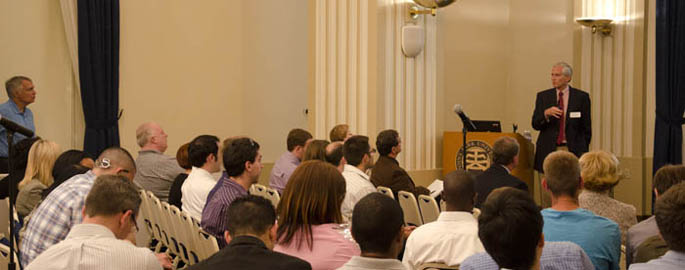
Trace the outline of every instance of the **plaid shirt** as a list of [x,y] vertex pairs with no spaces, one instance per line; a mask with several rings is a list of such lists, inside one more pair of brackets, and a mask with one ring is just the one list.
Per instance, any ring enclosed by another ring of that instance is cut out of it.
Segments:
[[[565,270],[569,269],[578,270],[594,270],[595,268],[591,261],[581,247],[571,242],[545,242],[540,260],[540,270]],[[487,252],[482,252],[473,255],[463,261],[458,269],[465,270],[496,270],[500,269],[497,264]]]
[[63,183],[47,196],[43,202],[35,209],[26,230],[25,237],[20,247],[21,265],[25,267],[44,251],[53,245],[65,239],[68,233],[73,226],[82,222],[82,209],[85,203],[85,199],[93,185],[96,176],[91,170],[86,173],[74,176]]

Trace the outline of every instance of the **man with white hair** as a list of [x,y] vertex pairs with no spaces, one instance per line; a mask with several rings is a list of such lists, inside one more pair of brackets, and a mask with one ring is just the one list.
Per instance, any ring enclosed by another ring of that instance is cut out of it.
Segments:
[[134,179],[134,183],[146,190],[150,191],[162,201],[168,201],[169,191],[174,180],[179,174],[184,172],[185,170],[179,166],[175,158],[163,154],[167,148],[167,135],[159,124],[152,122],[148,122],[140,125],[136,131],[136,136],[137,142],[141,149],[136,160],[137,172]]

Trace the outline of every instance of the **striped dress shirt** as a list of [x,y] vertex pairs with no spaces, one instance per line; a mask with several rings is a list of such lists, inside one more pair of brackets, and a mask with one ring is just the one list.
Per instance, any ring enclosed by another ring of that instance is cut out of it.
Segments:
[[225,215],[228,208],[234,200],[240,197],[248,195],[247,190],[242,186],[228,177],[228,175],[224,173],[221,179],[217,182],[216,186],[212,189],[207,198],[207,202],[202,212],[201,227],[207,232],[216,237],[220,247],[224,247],[226,244],[224,237],[224,233],[227,229]]
[[75,225],[64,241],[52,246],[35,259],[25,270],[56,270],[60,269],[87,270],[117,270],[122,269],[159,270],[163,268],[153,252],[146,248],[138,247],[127,241],[116,239],[114,234],[107,227],[97,224],[81,224]]
[[34,211],[26,230],[24,239],[20,246],[21,256],[20,254],[22,266],[26,266],[44,251],[53,245],[65,239],[70,230],[73,226],[82,222],[82,209],[85,203],[85,199],[94,183],[96,176],[91,170],[86,173],[74,176],[60,185],[48,195],[45,199]]

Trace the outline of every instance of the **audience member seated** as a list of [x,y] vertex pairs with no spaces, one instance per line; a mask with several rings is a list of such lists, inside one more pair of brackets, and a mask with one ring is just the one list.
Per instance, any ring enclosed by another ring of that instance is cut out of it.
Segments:
[[201,226],[207,232],[217,238],[220,247],[225,247],[224,233],[227,229],[227,225],[226,212],[233,201],[240,197],[246,196],[251,185],[257,183],[261,170],[263,166],[261,162],[262,156],[259,151],[260,147],[258,143],[249,138],[239,138],[231,141],[230,145],[223,149],[223,160],[226,176],[221,178],[213,189],[202,212]]
[[[24,177],[27,164],[29,151],[32,145],[41,138],[39,137],[35,137],[31,138],[26,138],[16,143],[12,147],[12,168],[9,168],[9,175],[0,180],[0,200],[9,197],[10,186],[10,182],[13,183],[12,187],[14,191],[14,194],[18,194],[18,184]],[[15,197],[12,203],[16,203],[16,197]]]
[[52,174],[54,181],[52,185],[48,189],[44,190],[42,195],[43,199],[48,196],[49,193],[65,181],[78,174],[83,174],[94,167],[94,160],[86,153],[80,150],[71,149],[62,153],[56,160],[52,170]]
[[[467,258],[460,265],[461,270],[499,270],[500,268],[523,269],[561,270],[567,269],[582,270],[594,270],[595,268],[591,261],[579,245],[569,242],[544,242],[543,225],[542,217],[538,207],[527,192],[510,187],[502,187],[493,191],[484,203],[479,218],[479,235],[487,252],[478,253]],[[497,258],[496,262],[493,257]]]
[[621,239],[620,230],[616,223],[608,219],[594,214],[588,210],[580,208],[578,201],[578,196],[583,184],[578,159],[572,153],[564,151],[556,151],[547,156],[543,163],[544,173],[542,185],[551,194],[552,207],[542,210],[542,215],[544,219],[544,233],[547,241],[569,241],[577,244],[582,247],[597,269],[618,270],[619,266]]
[[136,171],[134,160],[127,150],[117,147],[111,147],[103,151],[96,161],[93,169],[84,174],[77,175],[66,181],[48,195],[45,199],[34,211],[31,219],[27,226],[24,240],[20,246],[21,262],[22,266],[28,265],[39,255],[49,247],[63,240],[74,225],[80,224],[83,218],[82,211],[85,202],[86,196],[92,187],[96,177],[103,175],[122,175],[132,181]]
[[337,141],[343,142],[354,135],[349,129],[349,126],[346,124],[340,124],[335,126],[331,129],[329,136],[330,136],[331,143],[332,142],[339,142]]
[[326,152],[325,148],[331,143],[325,140],[313,140],[306,146],[302,161],[313,160],[318,160],[325,161]]
[[517,167],[519,160],[519,145],[517,141],[510,137],[501,137],[494,142],[492,150],[492,163],[488,169],[476,178],[475,187],[477,195],[475,206],[477,209],[483,203],[491,191],[500,187],[511,187],[520,189],[524,191],[528,191],[528,185],[510,173]]
[[365,196],[376,191],[374,185],[370,182],[369,177],[365,172],[374,166],[374,160],[371,154],[376,150],[372,150],[368,141],[368,137],[357,135],[351,137],[345,141],[343,148],[343,154],[347,162],[342,173],[346,183],[346,193],[342,205],[341,211],[344,222],[350,222],[355,204]]
[[275,189],[280,193],[282,193],[291,175],[295,169],[301,162],[303,158],[306,146],[311,141],[312,136],[308,131],[301,129],[293,129],[288,133],[287,140],[287,152],[281,155],[279,159],[275,163],[270,175],[269,184],[271,188]]
[[188,153],[188,148],[191,143],[186,143],[181,146],[177,151],[176,157],[176,161],[180,167],[185,171],[176,176],[169,191],[169,204],[174,205],[180,209],[182,209],[182,193],[181,188],[188,176],[191,171],[192,167],[189,160]]
[[341,204],[345,195],[345,181],[341,174],[331,165],[321,161],[305,161],[294,171],[281,199],[278,209],[278,217],[277,244],[273,250],[297,257],[309,262],[314,270],[336,269],[348,261],[351,257],[360,255],[360,249],[341,223],[342,219],[340,211]]
[[669,249],[667,244],[660,235],[655,235],[644,240],[635,250],[635,255],[633,259],[632,263],[645,263],[651,260],[656,259],[663,256]]
[[20,218],[26,217],[42,200],[42,192],[53,184],[52,170],[56,160],[61,152],[59,145],[52,141],[40,139],[30,148],[25,175],[22,181],[18,184],[19,190],[16,203],[16,210]]
[[361,250],[361,256],[354,256],[344,265],[338,270],[384,270],[389,269],[398,270],[402,270],[406,269],[403,265],[397,258],[402,249],[404,238],[404,218],[402,210],[397,201],[379,193],[372,193],[361,199],[354,208],[351,229],[353,237],[359,245]]
[[460,264],[466,258],[478,252],[485,251],[478,236],[478,223],[472,213],[474,200],[476,196],[474,189],[474,179],[472,175],[461,170],[451,172],[444,177],[444,189],[441,195],[446,204],[446,209],[441,213],[436,221],[422,225],[414,230],[408,238],[404,252],[403,261],[407,269],[418,269],[424,263],[440,262],[451,266]]
[[337,168],[342,174],[343,169],[346,162],[343,157],[343,147],[344,143],[340,141],[330,143],[326,147],[326,152],[325,161],[331,164]]
[[163,254],[158,257],[147,248],[137,247],[129,241],[137,230],[136,217],[139,212],[141,199],[134,184],[128,179],[122,176],[108,175],[98,176],[85,199],[85,207],[81,210],[84,222],[74,225],[64,240],[47,249],[28,265],[27,270],[76,269],[160,269],[164,267],[171,268],[171,261]]
[[[659,235],[655,216],[651,216],[651,217],[631,227],[628,231],[626,239],[626,266],[629,266],[632,262],[638,262],[634,259],[637,255],[638,247],[648,238]],[[653,190],[657,199],[673,186],[684,181],[685,181],[685,165],[666,165],[657,170],[657,171],[653,178]],[[650,254],[658,255],[658,253],[651,252]],[[662,255],[666,252],[660,254]]]
[[685,226],[682,225],[685,220],[685,183],[680,183],[670,188],[657,199],[654,210],[656,221],[660,234],[670,250],[666,254],[659,258],[650,261],[646,263],[636,263],[631,265],[629,269],[634,270],[651,269],[670,270],[683,269],[685,266]]
[[579,160],[583,182],[583,190],[579,196],[579,207],[589,210],[595,214],[610,219],[618,224],[621,231],[622,239],[622,243],[626,243],[626,235],[629,228],[637,223],[636,210],[634,206],[621,202],[610,197],[609,193],[612,188],[618,184],[622,177],[620,172],[618,159],[610,153],[603,151],[592,151],[582,155]]
[[276,212],[270,201],[264,198],[252,195],[247,195],[236,199],[228,207],[224,216],[226,229],[223,233],[227,246],[209,258],[188,268],[188,270],[240,269],[297,270],[308,270],[312,268],[308,262],[282,253],[272,251],[276,238]]
[[184,169],[180,167],[174,158],[164,154],[167,148],[167,135],[159,124],[152,122],[148,122],[139,126],[136,131],[136,136],[137,142],[141,149],[136,160],[137,172],[134,179],[134,183],[146,190],[150,191],[162,201],[168,201],[168,197],[170,189],[175,178],[180,174],[184,172]]
[[371,182],[376,186],[382,186],[390,188],[396,199],[399,191],[407,191],[413,193],[417,197],[422,194],[427,195],[430,193],[425,187],[416,187],[413,181],[406,171],[400,167],[396,158],[402,150],[401,143],[401,139],[397,131],[393,130],[385,130],[380,132],[376,140],[376,147],[380,155],[371,173]]
[[192,166],[192,170],[181,187],[182,193],[181,199],[182,203],[182,210],[198,221],[201,220],[203,210],[209,193],[218,181],[211,174],[220,171],[220,167],[218,159],[219,140],[216,136],[208,135],[201,135],[192,140],[188,148],[189,159]]

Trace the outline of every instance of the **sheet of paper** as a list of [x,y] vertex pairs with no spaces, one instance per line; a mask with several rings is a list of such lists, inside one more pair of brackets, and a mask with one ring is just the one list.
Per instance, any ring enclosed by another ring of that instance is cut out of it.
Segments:
[[430,195],[434,198],[435,198],[441,194],[444,188],[443,185],[443,181],[439,179],[435,179],[427,188],[430,192]]

